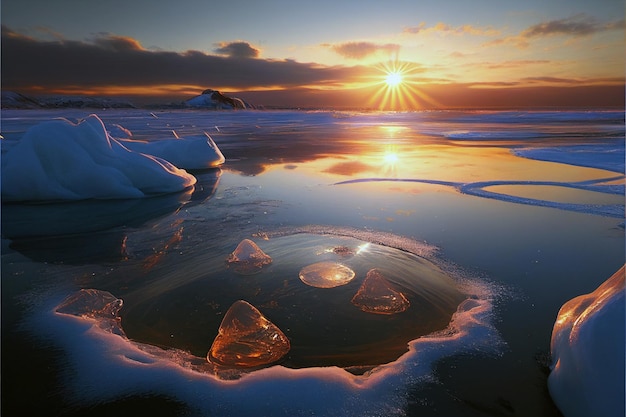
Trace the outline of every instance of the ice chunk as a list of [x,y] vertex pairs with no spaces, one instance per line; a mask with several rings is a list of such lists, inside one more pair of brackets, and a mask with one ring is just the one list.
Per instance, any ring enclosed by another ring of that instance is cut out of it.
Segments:
[[227,263],[234,268],[235,272],[246,275],[255,273],[260,271],[263,267],[272,263],[272,258],[266,254],[252,241],[248,239],[245,239],[240,242],[235,251],[230,254],[226,260]]
[[221,366],[251,368],[268,365],[277,361],[287,354],[290,349],[290,342],[283,332],[275,325],[262,315],[260,311],[246,301],[239,300],[230,307],[223,319],[217,334],[207,355],[207,361]]
[[348,267],[342,264],[334,262],[318,262],[302,268],[299,274],[300,279],[306,284],[314,287],[323,288],[331,288],[347,284],[349,282],[355,277],[355,272]]
[[168,161],[179,168],[195,170],[200,169],[214,168],[222,165],[225,161],[225,157],[209,135],[206,134],[203,136],[178,138],[174,139],[166,139],[148,142],[126,139],[119,139],[120,143],[130,150],[158,157]]
[[123,303],[122,299],[118,299],[109,292],[95,289],[82,289],[68,297],[56,308],[56,312],[64,314],[73,315],[81,317],[117,319],[119,310],[122,308]]
[[625,416],[624,393],[625,389],[625,265],[592,293],[574,298],[563,305],[558,314],[553,330],[551,342],[551,350],[553,361],[548,381],[548,388],[555,403],[565,416]]
[[179,192],[195,184],[197,179],[185,171],[158,157],[131,151],[109,136],[102,121],[95,115],[91,115],[76,125],[65,119],[44,122],[30,128],[16,145],[2,155],[1,186],[3,201],[107,199],[137,198],[158,194]]
[[371,269],[367,274],[364,281],[359,289],[352,299],[352,303],[363,311],[378,314],[393,314],[402,312],[408,309],[410,303],[403,293],[394,289],[384,275],[378,269]]

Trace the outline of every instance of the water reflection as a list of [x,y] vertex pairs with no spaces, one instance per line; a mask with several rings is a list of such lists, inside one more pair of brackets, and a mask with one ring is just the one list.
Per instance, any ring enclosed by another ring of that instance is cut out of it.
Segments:
[[[125,331],[129,338],[140,342],[186,350],[199,357],[205,357],[210,341],[218,337],[218,328],[228,314],[229,307],[238,300],[244,300],[258,309],[270,321],[281,329],[289,340],[291,348],[281,363],[290,368],[318,366],[341,366],[355,373],[362,373],[375,366],[393,361],[407,351],[409,341],[438,330],[445,329],[458,306],[468,296],[459,289],[455,280],[430,261],[408,252],[352,237],[327,234],[331,230],[325,229],[325,235],[305,233],[275,235],[259,243],[263,251],[272,257],[272,263],[253,275],[241,276],[224,264],[224,259],[233,248],[230,241],[193,255],[184,265],[163,266],[145,277],[145,283],[130,291],[115,293],[124,299],[125,306],[121,313]],[[300,280],[303,268],[320,263],[335,266],[341,262],[342,271],[350,269],[349,280],[341,279],[341,286],[310,286]],[[380,314],[365,312],[352,302],[370,271],[374,269],[385,276],[384,295],[375,284],[374,293],[368,290],[368,306],[374,300],[379,305],[371,307]],[[417,242],[395,236],[409,248],[413,245],[423,249]],[[388,308],[382,305],[389,296],[401,301]],[[115,287],[117,278],[113,275],[107,275],[107,287]],[[384,234],[372,233],[371,238],[384,239]]]
[[198,180],[195,188],[178,193],[138,199],[112,200],[90,200],[41,204],[2,204],[2,236],[11,240],[10,247],[31,259],[42,262],[65,263],[85,263],[118,261],[126,258],[126,229],[141,227],[177,212],[181,207],[200,204],[210,199],[217,189],[221,173],[219,169],[196,173]]

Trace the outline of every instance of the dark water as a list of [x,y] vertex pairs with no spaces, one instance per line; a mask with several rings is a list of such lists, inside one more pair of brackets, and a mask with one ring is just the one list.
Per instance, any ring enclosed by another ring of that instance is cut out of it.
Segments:
[[[235,415],[320,415],[559,416],[546,389],[550,334],[559,307],[570,298],[593,290],[624,263],[623,197],[624,121],[621,112],[458,112],[353,114],[325,112],[156,113],[107,111],[98,115],[107,123],[120,123],[141,140],[168,137],[173,129],[180,136],[209,132],[228,160],[222,170],[195,173],[200,181],[196,191],[141,201],[87,202],[37,205],[3,205],[2,216],[2,415],[101,415],[116,413]],[[424,347],[423,365],[401,364],[398,376],[390,373],[361,389],[331,382],[345,377],[328,367],[327,375],[282,378],[267,374],[264,382],[227,386],[207,380],[120,363],[102,341],[95,344],[85,327],[47,314],[67,295],[80,288],[101,288],[123,299],[122,322],[129,339],[169,349],[178,348],[200,358],[206,355],[224,313],[233,300],[245,298],[254,303],[291,338],[293,349],[281,365],[298,369],[313,366],[365,366],[392,361],[407,351],[407,342],[444,327],[467,292],[480,299],[480,285],[488,289],[486,298],[493,307],[484,338],[474,334],[462,348],[448,348],[452,343]],[[349,302],[371,267],[384,268],[412,303],[409,311],[393,316],[366,315]],[[302,266],[330,258],[349,264],[358,274],[352,283],[328,291],[303,285],[296,275]],[[259,274],[243,277],[226,268],[224,259],[244,237],[254,239],[273,259],[272,265]],[[6,111],[2,116],[3,151],[31,124],[53,116],[84,117],[83,112]],[[323,250],[338,245],[356,247],[371,241],[367,253],[344,259]],[[587,160],[568,151],[571,144],[590,146]],[[353,233],[299,233],[310,225]],[[465,189],[496,191],[506,198],[478,193],[462,193]],[[512,154],[530,150],[543,162]]]

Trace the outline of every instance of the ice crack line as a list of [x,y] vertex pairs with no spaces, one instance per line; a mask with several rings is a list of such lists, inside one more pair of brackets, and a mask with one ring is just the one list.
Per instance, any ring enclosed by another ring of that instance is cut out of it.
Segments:
[[625,195],[625,184],[617,184],[599,185],[599,184],[625,179],[624,175],[577,182],[539,181],[501,180],[466,183],[428,179],[398,178],[365,178],[348,180],[335,183],[332,185],[342,185],[371,182],[412,182],[449,186],[456,189],[463,194],[520,204],[551,208],[615,218],[625,218],[624,204],[590,204],[564,203],[547,200],[530,198],[499,193],[485,190],[485,187],[505,185],[533,185],[563,187],[619,195]]

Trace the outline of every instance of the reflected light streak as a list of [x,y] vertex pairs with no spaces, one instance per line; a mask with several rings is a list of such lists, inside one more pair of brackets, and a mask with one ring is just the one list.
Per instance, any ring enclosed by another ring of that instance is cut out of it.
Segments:
[[370,243],[369,242],[359,245],[356,254],[358,255],[364,252],[366,252],[370,245]]

